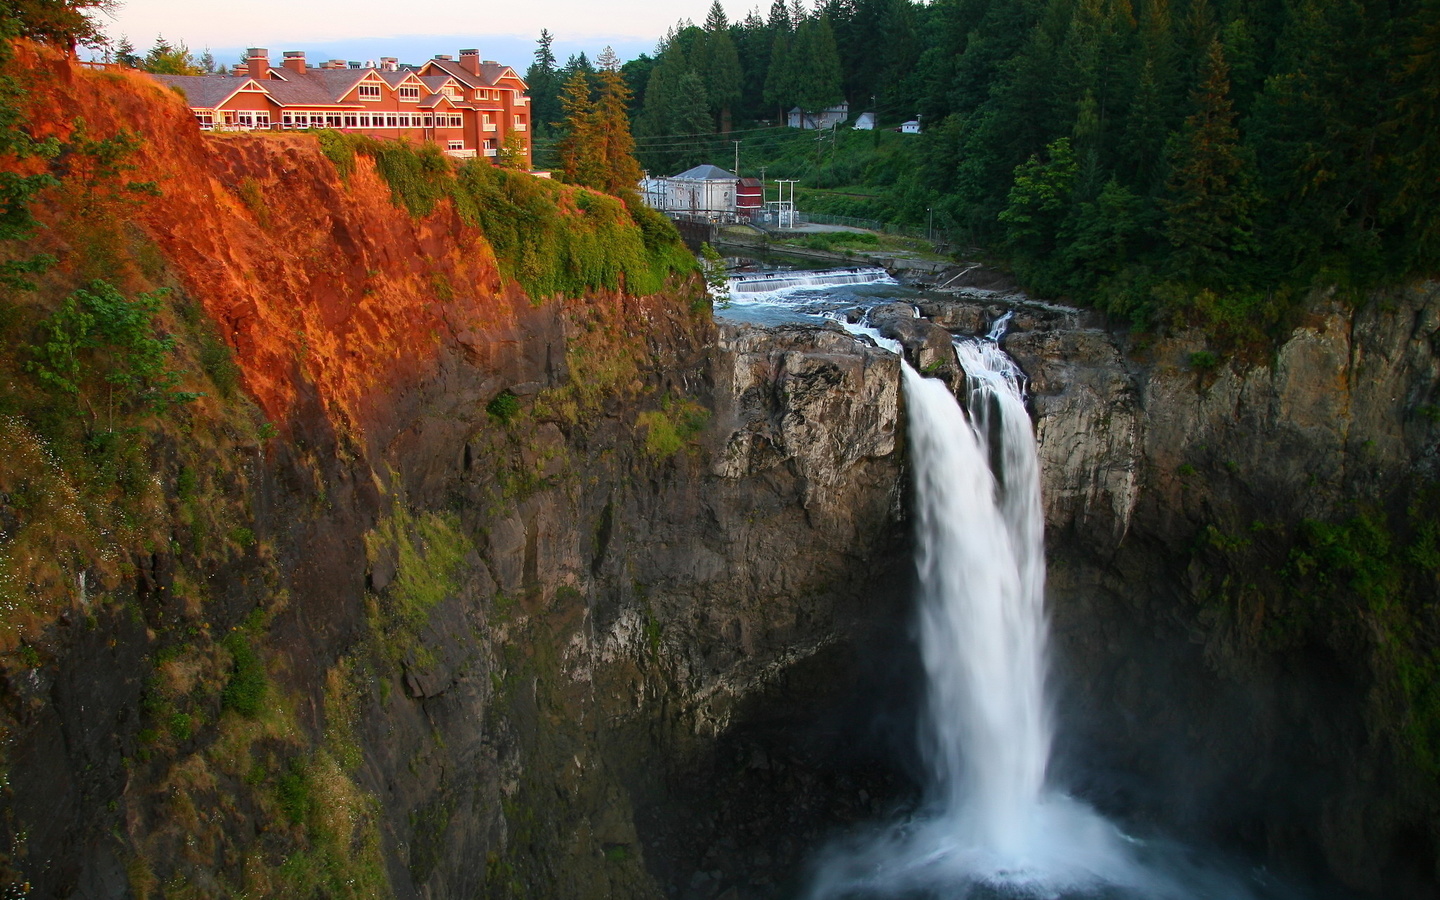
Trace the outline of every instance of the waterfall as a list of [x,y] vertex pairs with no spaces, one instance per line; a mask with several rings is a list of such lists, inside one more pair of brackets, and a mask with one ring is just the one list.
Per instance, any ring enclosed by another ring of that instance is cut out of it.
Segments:
[[855,267],[842,269],[815,271],[776,272],[751,275],[732,276],[729,281],[729,289],[732,296],[736,294],[762,294],[790,288],[829,286],[852,284],[894,283],[887,272],[880,267]]
[[809,896],[815,900],[874,898],[1095,898],[1219,900],[1282,894],[1251,891],[1252,879],[1236,877],[1169,842],[1135,840],[1046,778],[1053,736],[1045,688],[1048,627],[1044,607],[1045,568],[1038,454],[1024,398],[1025,376],[998,345],[1004,320],[984,339],[958,340],[955,351],[968,387],[963,407],[940,380],[925,378],[902,361],[915,496],[916,563],[920,589],[916,630],[927,683],[921,749],[928,773],[923,805],[902,821],[873,826],[827,848],[816,861]]
[[960,816],[970,842],[1009,856],[1021,851],[1027,838],[1027,818],[1040,799],[1050,747],[1050,729],[1044,696],[1045,651],[1043,527],[1037,455],[1022,394],[1022,376],[994,342],[966,341],[956,347],[969,387],[967,418],[944,383],[905,368],[916,493],[918,574],[921,588],[919,634],[928,692],[925,756],[930,766],[932,802]]

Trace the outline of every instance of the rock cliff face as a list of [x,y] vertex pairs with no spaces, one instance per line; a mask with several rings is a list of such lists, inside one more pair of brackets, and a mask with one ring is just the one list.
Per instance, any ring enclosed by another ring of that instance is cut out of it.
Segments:
[[[1045,477],[1051,580],[1065,736],[1063,763],[1086,788],[1113,810],[1252,852],[1275,865],[1379,896],[1429,896],[1437,882],[1437,787],[1413,735],[1425,729],[1426,700],[1400,688],[1392,652],[1425,662],[1434,652],[1435,571],[1420,565],[1414,580],[1388,573],[1382,599],[1354,600],[1366,590],[1346,564],[1315,581],[1306,566],[1326,566],[1326,522],[1402,523],[1385,541],[1420,547],[1434,511],[1413,508],[1434,476],[1439,430],[1432,412],[1440,385],[1440,298],[1434,284],[1373,298],[1353,309],[1321,297],[1306,320],[1265,359],[1216,361],[1196,338],[1182,335],[1144,346],[1052,317],[1006,339],[1006,347],[1030,374]],[[1360,550],[1360,557],[1391,558],[1379,541]]]

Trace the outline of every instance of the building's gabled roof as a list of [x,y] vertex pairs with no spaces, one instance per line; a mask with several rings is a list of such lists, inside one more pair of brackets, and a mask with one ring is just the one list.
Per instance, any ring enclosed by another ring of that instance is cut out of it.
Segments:
[[403,69],[405,70],[392,71],[376,70],[376,73],[388,84],[394,89],[404,82],[413,82],[420,81],[414,69]]
[[516,80],[522,89],[529,89],[521,77],[509,66],[491,62],[481,62],[479,74],[471,73],[461,62],[454,60],[431,59],[424,64],[421,71],[428,72],[438,69],[454,77],[464,85],[471,88],[487,88],[495,86],[501,79],[508,78]]
[[463,101],[458,101],[443,94],[434,94],[422,99],[419,104],[419,108],[432,109],[439,109],[443,103],[454,109],[465,109],[472,110],[477,108],[471,104]]
[[188,104],[193,108],[202,109],[212,109],[218,107],[232,97],[248,84],[260,84],[253,79],[246,77],[238,78],[226,75],[209,75],[195,76],[173,75],[152,75],[156,80],[170,87],[178,88],[183,92]]
[[737,180],[738,176],[713,165],[703,164],[672,177],[676,179],[698,181]]
[[452,83],[463,90],[465,85],[455,78],[447,74],[433,75],[423,75],[417,76],[418,80],[429,90],[433,93],[439,94],[445,85]]
[[368,70],[309,70],[303,75],[291,72],[291,80],[284,82],[268,82],[263,85],[282,106],[337,106],[349,108],[361,108],[361,103],[343,100],[364,77]]
[[437,69],[454,78],[461,84],[468,87],[485,87],[489,85],[481,82],[480,77],[473,74],[456,60],[447,60],[433,59],[426,62],[422,67],[422,73],[430,72]]
[[512,67],[506,65],[488,62],[484,62],[480,65],[482,75],[490,86],[498,84],[502,79],[509,78],[513,79],[519,83],[522,89],[529,89],[524,81]]

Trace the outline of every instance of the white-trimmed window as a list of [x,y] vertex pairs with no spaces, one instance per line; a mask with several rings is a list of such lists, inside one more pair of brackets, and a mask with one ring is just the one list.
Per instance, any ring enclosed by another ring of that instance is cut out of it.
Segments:
[[423,127],[428,128],[432,128],[434,124],[434,115],[425,115],[423,118]]
[[449,115],[449,127],[456,128],[463,127],[463,117],[460,115]]
[[461,100],[461,90],[453,84],[446,84],[443,88],[443,93],[452,100]]
[[419,97],[419,87],[412,85],[403,85],[398,88],[397,94],[400,100],[405,101],[418,101]]
[[450,140],[448,143],[448,149],[453,150],[460,150],[465,149],[463,140]]
[[324,118],[326,128],[339,128],[341,125],[341,115],[337,113],[327,113]]
[[212,128],[214,123],[213,112],[206,112],[196,112],[195,116],[200,126],[204,129]]
[[363,128],[367,128],[371,127],[371,116],[367,114],[363,114],[359,116],[359,127]]
[[358,116],[354,114],[344,114],[344,128],[356,128],[358,124]]
[[261,128],[270,128],[270,115],[268,111],[262,111],[255,114],[255,126]]
[[513,130],[518,131],[525,131],[527,127],[523,117],[519,115],[513,115]]
[[376,84],[361,84],[358,88],[358,96],[361,101],[379,101],[381,96],[380,86]]
[[393,128],[398,127],[398,116],[393,114],[389,114],[385,117],[386,121],[386,127]]

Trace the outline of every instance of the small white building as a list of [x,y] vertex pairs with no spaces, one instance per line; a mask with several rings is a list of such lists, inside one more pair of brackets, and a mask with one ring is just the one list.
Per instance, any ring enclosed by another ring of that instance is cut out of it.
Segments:
[[900,132],[906,134],[917,134],[921,133],[921,125],[919,120],[910,120],[903,123],[900,127]]
[[876,124],[876,117],[874,112],[867,111],[861,113],[851,127],[856,130],[864,130],[869,131],[874,129]]
[[846,121],[849,117],[848,102],[843,102],[818,113],[806,113],[797,106],[788,113],[788,126],[793,128],[814,129],[830,128]]
[[640,183],[641,191],[647,204],[668,214],[727,220],[733,219],[737,211],[738,176],[718,167],[706,164],[698,166],[670,178],[647,178]]

